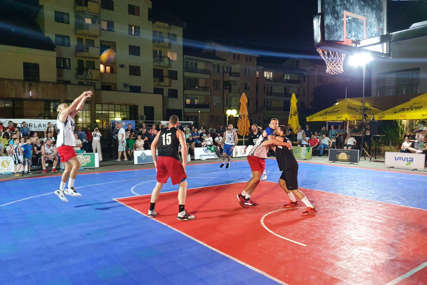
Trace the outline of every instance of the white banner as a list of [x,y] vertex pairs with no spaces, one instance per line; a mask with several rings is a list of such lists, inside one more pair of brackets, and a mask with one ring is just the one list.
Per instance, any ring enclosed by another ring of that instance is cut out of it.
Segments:
[[194,159],[197,160],[215,159],[218,158],[216,154],[205,147],[198,147],[194,149]]
[[14,163],[12,158],[7,156],[1,156],[0,159],[0,174],[9,174],[14,172]]
[[245,152],[245,146],[243,145],[238,145],[233,148],[233,157],[246,157],[253,147],[252,145],[248,146]]
[[425,158],[425,154],[402,153],[398,152],[386,152],[385,155],[385,166],[387,167],[391,167],[404,169],[408,169],[415,170],[413,169],[422,170],[424,169]]
[[144,150],[140,151],[134,151],[134,164],[146,164],[153,163],[153,159],[152,155],[151,150]]
[[21,127],[21,122],[26,122],[28,127],[31,131],[45,131],[47,128],[49,122],[56,126],[56,120],[48,119],[6,119],[0,118],[0,122],[2,122],[3,126],[7,128],[8,122],[11,121],[18,124],[18,127]]

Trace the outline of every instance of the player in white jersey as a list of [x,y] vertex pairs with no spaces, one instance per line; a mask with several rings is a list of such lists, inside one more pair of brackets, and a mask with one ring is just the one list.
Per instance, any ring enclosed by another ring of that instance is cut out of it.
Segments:
[[[69,105],[65,103],[59,105],[57,109],[58,113],[57,124],[58,133],[56,147],[57,145],[57,150],[60,156],[60,160],[64,163],[65,169],[62,175],[59,189],[54,192],[62,201],[66,202],[68,201],[64,194],[75,197],[79,197],[82,195],[76,191],[74,187],[74,183],[80,164],[74,149],[75,143],[74,131],[75,127],[75,123],[74,119],[78,112],[82,110],[85,103],[92,95],[92,91],[85,91]],[[68,189],[65,190],[65,186],[68,179]]]
[[227,161],[226,168],[229,168],[232,154],[233,154],[233,150],[238,141],[238,137],[236,133],[232,124],[229,124],[227,129],[224,134],[222,143],[223,149],[222,164],[221,162],[220,168],[224,167],[225,162],[226,157]]

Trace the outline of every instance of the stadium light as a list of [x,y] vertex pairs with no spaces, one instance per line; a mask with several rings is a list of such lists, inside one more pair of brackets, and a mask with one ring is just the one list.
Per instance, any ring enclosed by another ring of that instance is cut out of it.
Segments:
[[355,67],[363,67],[370,63],[373,59],[373,57],[370,53],[364,52],[360,52],[362,53],[358,53],[352,54],[349,58],[349,65]]

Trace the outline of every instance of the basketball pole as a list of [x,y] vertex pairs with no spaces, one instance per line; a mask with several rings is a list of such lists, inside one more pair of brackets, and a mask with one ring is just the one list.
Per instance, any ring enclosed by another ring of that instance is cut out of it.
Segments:
[[366,64],[363,64],[362,69],[362,132],[361,149],[363,157],[366,159],[364,148],[364,144],[365,128],[365,105],[365,87],[366,69]]

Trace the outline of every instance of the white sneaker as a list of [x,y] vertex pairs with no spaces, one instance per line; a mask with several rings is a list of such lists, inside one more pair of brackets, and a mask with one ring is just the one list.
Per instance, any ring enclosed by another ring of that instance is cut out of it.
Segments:
[[74,197],[81,197],[82,195],[76,191],[74,187],[72,187],[67,189],[63,192],[67,195]]
[[57,190],[53,193],[56,193],[54,194],[58,196],[58,198],[59,198],[64,202],[68,202],[68,201],[64,194],[64,191],[60,190]]
[[148,210],[148,216],[153,217],[155,217],[157,214],[158,213],[154,210]]
[[177,219],[183,221],[191,220],[195,219],[195,216],[188,213],[184,210],[184,211],[179,212],[177,216]]
[[267,180],[267,176],[266,172],[263,172],[261,179],[262,181]]

